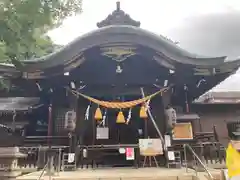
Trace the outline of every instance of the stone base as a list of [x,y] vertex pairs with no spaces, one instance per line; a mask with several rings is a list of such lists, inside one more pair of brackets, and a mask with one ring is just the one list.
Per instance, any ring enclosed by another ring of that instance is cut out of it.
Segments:
[[7,180],[12,179],[16,179],[16,177],[21,175],[23,173],[20,171],[14,171],[6,172],[8,171],[3,172],[5,171],[0,171],[0,180],[5,180],[6,179]]
[[21,175],[21,172],[19,168],[18,170],[18,159],[21,158],[22,158],[27,156],[19,152],[19,148],[17,147],[1,147],[0,150],[0,180],[11,179],[16,179],[17,176]]

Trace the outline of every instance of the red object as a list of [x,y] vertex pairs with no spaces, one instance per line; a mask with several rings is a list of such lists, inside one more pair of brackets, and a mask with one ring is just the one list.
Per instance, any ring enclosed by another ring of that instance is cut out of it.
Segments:
[[125,151],[126,155],[126,159],[129,160],[133,160],[134,158],[134,148],[126,148],[126,153]]

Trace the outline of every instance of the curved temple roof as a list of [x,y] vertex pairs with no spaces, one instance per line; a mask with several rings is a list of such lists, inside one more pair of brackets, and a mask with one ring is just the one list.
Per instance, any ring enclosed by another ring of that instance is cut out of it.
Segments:
[[95,46],[100,46],[105,44],[122,43],[139,44],[150,48],[158,52],[163,53],[167,57],[179,63],[185,64],[198,65],[206,65],[204,66],[212,65],[216,65],[220,63],[223,63],[226,57],[207,57],[195,55],[188,52],[182,49],[162,36],[158,36],[152,33],[137,27],[126,25],[112,25],[106,27],[100,28],[84,35],[78,38],[64,47],[58,51],[42,58],[25,61],[26,64],[38,64],[42,67],[56,66],[70,60],[80,52],[82,52],[87,49],[91,48]]
[[[120,43],[124,43],[136,45],[140,45],[151,49],[165,57],[174,64],[183,64],[195,66],[216,68],[221,67],[226,65],[231,69],[236,69],[236,67],[240,66],[240,60],[235,61],[231,62],[224,62],[226,58],[225,56],[221,57],[211,57],[199,56],[195,54],[190,53],[180,48],[180,47],[166,39],[166,38],[152,33],[141,28],[140,27],[140,22],[133,20],[130,16],[120,9],[120,4],[121,3],[117,2],[117,7],[115,11],[111,14],[104,20],[98,23],[97,22],[98,29],[88,33],[78,38],[61,49],[56,52],[40,58],[29,60],[23,61],[23,71],[27,72],[46,69],[65,64],[71,61],[72,59],[77,57],[81,53],[88,49],[96,46],[100,46],[108,44]],[[4,65],[0,65],[0,71],[3,75],[7,73],[6,71],[13,73],[17,72],[14,67]]]

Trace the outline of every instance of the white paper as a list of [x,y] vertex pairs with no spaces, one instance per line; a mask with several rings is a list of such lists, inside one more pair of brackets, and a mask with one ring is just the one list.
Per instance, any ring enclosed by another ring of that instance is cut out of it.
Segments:
[[73,163],[75,159],[75,153],[69,153],[68,156],[68,163]]
[[96,139],[109,139],[109,128],[105,127],[97,127],[96,132]]
[[165,135],[165,143],[166,147],[170,147],[171,145],[171,140],[170,135]]
[[173,151],[168,151],[168,159],[172,161],[176,160],[175,159],[175,155]]
[[125,148],[119,148],[119,153],[121,154],[125,154],[126,150],[125,152]]

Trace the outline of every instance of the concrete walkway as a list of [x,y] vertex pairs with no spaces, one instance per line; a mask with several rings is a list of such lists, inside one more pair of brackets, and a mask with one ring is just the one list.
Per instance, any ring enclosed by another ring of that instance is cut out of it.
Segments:
[[[138,180],[196,180],[194,171],[190,170],[189,170],[187,174],[185,169],[178,169],[156,168],[141,168],[137,169],[125,168],[111,168],[107,169],[99,169],[95,170],[89,169],[83,169],[75,171],[67,172],[61,172],[57,175],[52,177],[52,180],[104,180]],[[18,177],[17,180],[37,180],[42,172],[35,172],[30,174]],[[49,180],[49,176],[45,176],[41,178],[43,179],[41,180]]]
[[[189,168],[187,173],[185,168],[181,169],[156,168],[141,168],[137,169],[127,168],[105,168],[103,169],[98,169],[94,170],[90,169],[80,169],[76,171],[61,172],[57,175],[51,177],[51,180],[208,180],[206,173],[202,172],[197,173],[196,177],[196,172],[190,169]],[[40,176],[41,171],[32,173],[22,176],[18,177],[17,180],[38,180]],[[221,170],[210,170],[211,174],[213,175],[215,180],[224,180],[221,176]],[[40,180],[50,180],[49,176],[43,176]]]

